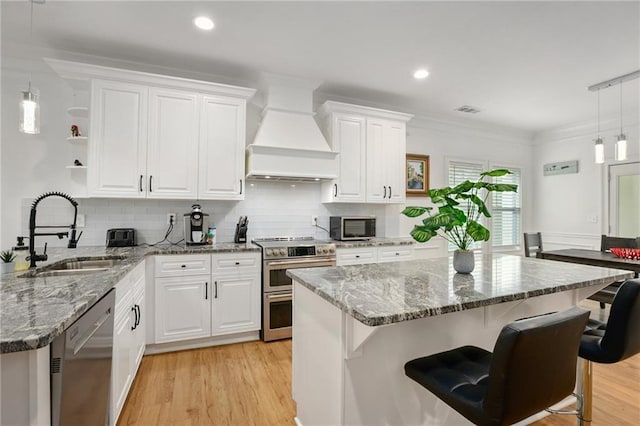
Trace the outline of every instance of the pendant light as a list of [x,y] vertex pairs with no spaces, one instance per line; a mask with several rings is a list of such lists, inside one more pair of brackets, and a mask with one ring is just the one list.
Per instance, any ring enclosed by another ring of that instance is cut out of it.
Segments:
[[[19,104],[20,114],[19,130],[23,133],[32,134],[39,134],[40,117],[39,92],[31,86],[31,80],[29,77],[28,91],[22,91],[22,96]],[[34,0],[30,0],[30,43],[32,40],[33,18],[33,6]]]
[[622,90],[622,81],[620,84],[620,133],[617,137],[617,141],[615,145],[615,157],[616,161],[622,161],[627,159],[627,141],[626,136],[623,132],[623,113]]
[[597,103],[597,137],[595,141],[595,164],[603,164],[605,159],[604,152],[604,144],[603,140],[600,136],[600,90],[598,90]]

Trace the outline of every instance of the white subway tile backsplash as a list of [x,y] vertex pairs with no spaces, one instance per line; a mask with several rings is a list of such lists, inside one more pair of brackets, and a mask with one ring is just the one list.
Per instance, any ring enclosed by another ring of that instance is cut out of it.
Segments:
[[[138,243],[153,243],[161,240],[167,231],[166,218],[167,213],[177,213],[178,219],[169,238],[173,242],[183,239],[183,214],[190,212],[192,204],[200,203],[204,212],[210,214],[210,224],[217,226],[217,239],[221,242],[232,242],[238,217],[245,214],[249,219],[248,238],[283,236],[313,236],[320,239],[329,239],[327,232],[309,225],[311,215],[318,216],[320,225],[328,229],[330,215],[374,215],[378,217],[378,235],[385,236],[384,228],[386,209],[385,205],[355,204],[322,204],[319,184],[297,183],[294,188],[287,182],[250,182],[247,188],[246,200],[241,201],[153,200],[107,199],[80,199],[78,211],[86,216],[86,225],[79,245],[105,245],[106,229],[121,227],[136,228]],[[71,223],[73,210],[67,201],[51,198],[38,204],[37,224],[62,224]],[[22,235],[28,235],[29,212],[33,199],[24,199],[22,203]],[[36,242],[40,248],[46,241],[51,246],[66,246],[67,240],[41,236]]]

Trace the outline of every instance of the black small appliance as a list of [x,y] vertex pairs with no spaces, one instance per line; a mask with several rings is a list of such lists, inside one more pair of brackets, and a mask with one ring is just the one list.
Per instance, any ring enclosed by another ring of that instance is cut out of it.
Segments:
[[206,244],[206,234],[208,230],[209,223],[208,219],[209,215],[202,212],[200,204],[193,204],[191,213],[184,214],[184,225],[185,241],[187,245],[202,245]]
[[135,240],[135,230],[131,228],[115,228],[107,230],[106,239],[106,247],[128,247],[136,245]]
[[237,224],[234,239],[234,243],[247,243],[246,234],[247,236],[248,221],[247,216],[240,216],[239,220]]

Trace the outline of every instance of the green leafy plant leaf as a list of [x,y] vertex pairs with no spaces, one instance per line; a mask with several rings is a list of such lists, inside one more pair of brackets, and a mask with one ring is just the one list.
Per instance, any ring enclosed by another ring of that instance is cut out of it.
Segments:
[[494,169],[494,170],[482,172],[481,175],[483,177],[487,176],[492,177],[500,177],[508,174],[512,174],[512,172],[506,169]]
[[467,232],[471,237],[474,241],[488,241],[490,237],[490,231],[485,227],[479,223],[472,220],[468,222],[468,223],[466,228]]
[[411,236],[418,242],[424,243],[428,241],[432,238],[437,235],[437,232],[431,229],[424,226],[420,226],[416,225],[410,233]]
[[433,210],[433,208],[431,207],[407,206],[402,212],[402,214],[408,217],[418,217],[429,211]]

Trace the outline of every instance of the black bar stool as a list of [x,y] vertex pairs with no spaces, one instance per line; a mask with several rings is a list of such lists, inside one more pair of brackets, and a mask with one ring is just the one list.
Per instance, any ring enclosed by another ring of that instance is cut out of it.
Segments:
[[573,393],[576,379],[576,367],[579,343],[590,313],[578,307],[566,311],[534,317],[513,322],[503,328],[495,344],[493,353],[477,347],[467,346],[410,361],[405,364],[405,374],[430,391],[473,423],[479,425],[499,425],[515,423],[547,408]]
[[633,279],[625,282],[620,286],[613,300],[607,324],[594,320],[590,320],[580,342],[579,355],[583,360],[582,367],[583,372],[582,377],[583,410],[582,417],[583,421],[588,424],[592,419],[592,362],[607,364],[616,363],[626,359],[640,352],[640,279]]

